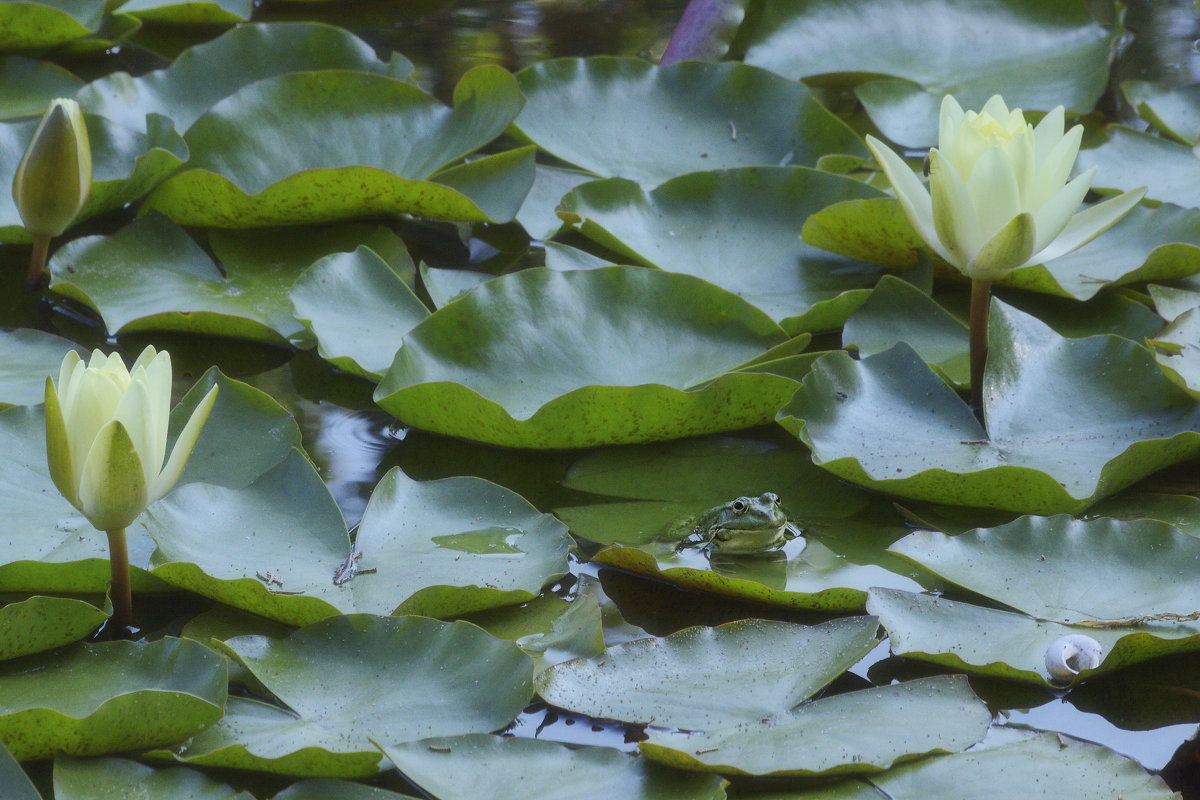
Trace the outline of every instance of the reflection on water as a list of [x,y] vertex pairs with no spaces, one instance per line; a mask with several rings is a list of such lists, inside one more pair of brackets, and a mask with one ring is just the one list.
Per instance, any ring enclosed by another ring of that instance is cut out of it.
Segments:
[[490,527],[490,528],[431,537],[431,541],[439,547],[478,555],[505,555],[526,553],[515,545],[525,533],[520,530],[510,527]]

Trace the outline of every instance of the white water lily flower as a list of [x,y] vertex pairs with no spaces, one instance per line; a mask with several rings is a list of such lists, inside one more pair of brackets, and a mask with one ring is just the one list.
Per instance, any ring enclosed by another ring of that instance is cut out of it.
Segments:
[[26,229],[33,235],[57,236],[65,230],[83,207],[90,193],[93,177],[92,157],[87,130],[81,109],[76,101],[62,98],[52,101],[36,129],[16,170],[13,181],[13,198]]
[[126,528],[148,505],[165,495],[179,478],[216,399],[216,385],[203,398],[180,433],[165,466],[169,422],[172,370],[169,354],[147,346],[129,371],[118,354],[105,355],[97,350],[86,365],[75,351],[68,352],[61,366],[58,384],[47,378],[45,394],[47,456],[51,475],[56,487],[98,529],[107,531]]
[[1000,95],[993,96],[980,112],[966,111],[948,94],[941,105],[939,146],[929,152],[929,191],[898,155],[878,140],[867,135],[867,145],[886,173],[911,223],[933,251],[973,280],[991,282],[1020,267],[1046,262],[1080,248],[1113,225],[1142,199],[1146,187],[1132,190],[1075,214],[1094,177],[1095,166],[1068,182],[1084,129],[1077,125],[1064,133],[1064,109],[1059,105],[1034,127],[1026,122],[1020,109],[1009,110]]

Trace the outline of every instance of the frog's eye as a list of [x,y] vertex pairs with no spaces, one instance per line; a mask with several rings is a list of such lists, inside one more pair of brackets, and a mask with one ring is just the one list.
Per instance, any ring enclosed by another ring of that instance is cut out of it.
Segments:
[[746,502],[742,499],[738,499],[733,502],[732,506],[735,512],[740,513],[744,512],[748,507]]

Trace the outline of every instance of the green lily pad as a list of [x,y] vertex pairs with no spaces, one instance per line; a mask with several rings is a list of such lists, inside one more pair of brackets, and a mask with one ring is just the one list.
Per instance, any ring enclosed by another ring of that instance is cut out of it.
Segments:
[[516,122],[517,131],[555,156],[602,177],[625,177],[651,186],[686,173],[744,166],[789,164],[813,166],[822,155],[840,153],[866,156],[864,145],[846,125],[815,101],[803,85],[740,63],[682,62],[661,68],[634,58],[595,57],[544,61],[525,68],[516,75],[527,102]]
[[[117,209],[145,195],[187,158],[187,147],[163,117],[155,117],[149,122],[147,133],[135,132],[95,115],[85,115],[93,158],[94,180],[89,200],[74,221],[75,224],[102,213]],[[37,119],[0,123],[0,185],[11,185],[16,168],[37,124]],[[27,243],[32,239],[24,228],[10,192],[0,192],[0,242]]]
[[56,800],[95,800],[100,797],[135,797],[144,800],[255,800],[249,792],[240,792],[197,771],[179,767],[158,770],[132,761],[113,758],[90,759],[58,758],[54,765],[54,788]]
[[291,298],[296,317],[318,338],[318,353],[337,367],[375,381],[390,365],[404,335],[430,313],[392,267],[366,246],[361,246],[352,253],[337,253],[318,260],[296,280],[291,289]]
[[846,321],[842,334],[843,347],[856,349],[863,357],[886,351],[899,342],[904,341],[941,377],[959,388],[969,387],[968,327],[915,286],[893,276],[885,275],[864,303]]
[[355,615],[334,617],[297,630],[283,640],[255,636],[234,638],[225,644],[289,709],[231,698],[227,714],[220,722],[171,751],[153,753],[198,765],[249,768],[261,771],[315,777],[365,777],[377,772],[380,755],[368,739],[398,743],[430,737],[487,732],[511,722],[531,697],[531,662],[514,644],[498,640],[466,622],[444,623],[421,617],[384,617]]
[[848,305],[856,305],[879,277],[879,268],[836,256],[800,241],[797,235],[808,216],[837,201],[878,197],[880,193],[858,181],[801,167],[747,167],[717,172],[694,173],[674,178],[648,193],[630,179],[611,179],[584,184],[563,198],[561,214],[584,235],[635,263],[695,275],[739,295],[777,320],[789,333],[837,328],[845,319]]
[[1001,93],[1010,106],[1047,111],[1059,105],[1083,114],[1092,110],[1107,84],[1111,48],[1121,29],[1107,30],[1093,21],[1084,5],[1068,0],[1023,0],[996,5],[985,0],[891,0],[851,6],[834,0],[814,0],[803,3],[779,3],[768,5],[747,46],[745,61],[787,77],[823,85],[853,86],[871,119],[890,140],[911,147],[927,147],[937,142],[938,107],[944,95],[951,94],[966,108],[980,108],[992,94]]
[[99,29],[105,10],[105,4],[96,0],[45,0],[41,3],[17,2],[0,5],[0,49],[7,50],[51,48],[88,36]]
[[[319,24],[277,22],[269,24],[250,23],[233,28],[213,40],[190,48],[178,56],[169,67],[134,78],[124,72],[115,72],[91,83],[75,96],[84,109],[135,130],[144,130],[146,114],[155,113],[170,117],[181,133],[214,104],[254,81],[290,72],[329,69],[358,70],[404,79],[410,76],[413,64],[396,53],[388,63],[380,62],[372,48],[344,29]],[[142,5],[167,5],[158,0],[139,0]],[[165,7],[178,9],[191,4],[181,3]],[[121,8],[133,10],[132,2]],[[245,0],[232,0],[236,6]],[[194,4],[203,7],[217,4]]]
[[0,738],[18,761],[56,755],[94,755],[168,744],[195,733],[220,719],[226,698],[226,674],[223,660],[207,648],[189,640],[166,638],[151,642],[117,642],[82,644],[50,654],[40,654],[0,663]]
[[574,658],[584,658],[596,655],[604,650],[605,642],[602,612],[596,596],[581,594],[569,601],[547,592],[520,606],[511,606],[471,614],[466,619],[494,636],[515,642],[534,659],[535,675],[556,664]]
[[1061,514],[1053,517],[1023,517],[1005,525],[951,536],[933,531],[917,531],[892,546],[892,551],[913,560],[946,579],[1040,619],[1070,624],[1086,620],[1121,620],[1167,613],[1184,614],[1200,611],[1200,540],[1159,521],[1147,520],[1126,522],[1100,518],[1082,522]]
[[473,800],[482,796],[495,800],[525,800],[534,796],[542,800],[574,800],[580,796],[620,798],[624,800],[724,800],[723,781],[716,777],[678,772],[610,748],[598,747],[569,748],[553,742],[482,735],[470,735],[387,746],[380,742],[382,751],[407,778],[442,800]]
[[1146,199],[1170,203],[1188,208],[1200,207],[1200,192],[1197,188],[1200,177],[1200,160],[1188,146],[1118,125],[1113,125],[1107,142],[1094,149],[1081,150],[1077,162],[1077,169],[1083,170],[1095,166],[1097,170],[1091,186],[1098,190],[1117,191],[1140,186],[1147,186]]
[[992,717],[986,706],[976,698],[964,676],[940,676],[830,696],[767,717],[726,728],[694,733],[648,730],[649,739],[638,746],[650,759],[689,770],[752,775],[828,775],[881,772],[897,763],[920,755],[960,751],[982,740]]
[[8,119],[25,116],[41,116],[51,100],[60,97],[70,97],[85,84],[69,72],[54,64],[14,55],[0,56],[0,119]]
[[1149,774],[1137,763],[1102,746],[1059,734],[994,727],[983,742],[962,753],[929,758],[898,766],[879,775],[862,776],[856,780],[824,785],[818,789],[758,795],[761,800],[875,800],[884,796],[893,800],[926,800],[951,796],[965,800],[1047,800],[1062,797],[1096,800],[1118,797],[1128,800],[1169,800],[1180,796],[1168,790],[1161,777]]
[[8,800],[44,800],[20,765],[12,756],[4,745],[0,742],[0,779],[5,787],[7,794]]
[[[813,449],[813,462],[854,483],[914,499],[1042,514],[1079,510],[1165,466],[1194,456],[1200,449],[1200,439],[1194,432],[1200,419],[1193,400],[1162,375],[1148,350],[1113,335],[1064,340],[1035,319],[993,300],[989,338],[991,345],[983,392],[987,432],[968,408],[905,343],[856,363],[843,353],[833,353],[817,362],[789,406],[780,412],[780,422]],[[1100,430],[1092,420],[1107,420]]]
[[106,620],[111,612],[111,606],[106,610],[80,599],[61,597],[34,596],[21,601],[9,603],[0,608],[0,660],[15,658],[56,648],[84,638]]
[[488,273],[465,269],[454,269],[434,268],[422,263],[420,270],[422,283],[435,308],[440,308],[484,282],[496,276]]
[[1061,636],[1084,635],[1098,642],[1103,658],[1098,667],[1081,671],[1074,681],[1110,673],[1131,665],[1172,654],[1194,652],[1200,649],[1200,626],[1193,623],[1144,623],[1111,628],[1064,624],[1036,619],[1025,614],[968,604],[938,597],[875,587],[870,592],[866,609],[878,616],[887,630],[892,654],[935,664],[957,671],[1060,688],[1061,684],[1053,682],[1046,666],[1046,652]]
[[540,513],[520,496],[496,484],[475,477],[457,477],[427,482],[416,482],[394,467],[377,483],[358,530],[354,548],[363,554],[360,564],[365,568],[378,567],[378,573],[363,575],[345,584],[359,611],[449,616],[532,600],[542,587],[565,574],[572,543],[565,526],[552,516]]
[[751,722],[789,710],[824,687],[876,646],[877,621],[872,617],[839,618],[813,627],[766,620],[742,620],[715,627],[692,627],[660,639],[640,639],[611,647],[597,657],[566,662],[541,673],[534,682],[537,692],[546,702],[590,716],[693,730],[714,730]]
[[410,795],[392,792],[385,789],[354,782],[336,779],[315,778],[294,783],[273,796],[270,800],[417,800]]
[[248,85],[215,104],[193,124],[184,137],[192,153],[187,168],[162,184],[145,202],[144,209],[158,210],[181,224],[239,228],[323,222],[362,216],[405,213],[428,218],[472,222],[512,220],[533,179],[532,147],[508,151],[445,169],[495,138],[511,122],[523,103],[513,76],[498,67],[486,66],[469,71],[455,90],[455,109],[448,108],[411,84],[385,76],[343,69],[275,75]]
[[594,176],[585,172],[539,164],[535,167],[535,178],[516,219],[533,239],[546,239],[556,234],[563,225],[563,221],[557,216],[556,211],[561,199],[569,192],[581,184],[593,180]]
[[62,361],[68,350],[80,350],[77,346],[68,340],[35,329],[20,329],[9,332],[0,330],[0,350],[4,355],[0,357],[0,408],[12,405],[32,405],[43,402],[46,378],[52,375],[57,376]]
[[1139,115],[1160,131],[1183,144],[1191,146],[1200,138],[1200,88],[1193,86],[1174,87],[1147,81],[1126,81],[1121,84],[1121,89],[1130,104],[1136,108]]
[[175,585],[230,605],[289,624],[302,625],[339,613],[332,575],[351,548],[342,515],[312,466],[297,450],[245,488],[235,489],[200,483],[183,486],[150,508],[145,515],[146,526],[157,547],[151,556],[155,575]]
[[1148,293],[1152,299],[1156,310],[1161,317],[1168,321],[1173,321],[1187,311],[1200,306],[1200,291],[1188,288],[1150,284],[1147,288]]
[[1183,388],[1194,398],[1200,399],[1200,348],[1197,344],[1200,340],[1200,310],[1194,308],[1185,312],[1171,322],[1166,329],[1155,337],[1155,341],[1175,345],[1179,352],[1166,352],[1156,348],[1155,357],[1166,374]]
[[193,0],[129,0],[121,6],[121,11],[148,22],[175,25],[209,25],[236,24],[250,19],[253,8],[253,0],[210,0],[206,2],[197,2]]
[[794,381],[770,374],[723,374],[787,339],[783,331],[761,312],[733,295],[690,276],[631,266],[572,272],[529,269],[490,280],[433,314],[409,333],[374,396],[384,409],[413,427],[508,447],[559,448],[659,440],[762,424],[793,393]]
[[1093,506],[1089,511],[1089,517],[1108,517],[1124,520],[1134,520],[1149,519],[1164,522],[1190,535],[1200,537],[1200,498],[1184,495],[1150,492],[1136,492],[1130,491],[1121,493]]
[[[298,275],[319,257],[365,244],[386,243],[392,236],[373,226],[346,225],[317,232],[262,232],[254,245],[239,241],[236,234],[215,234],[211,245],[223,263],[220,267],[182,228],[158,214],[140,218],[112,235],[80,238],[62,247],[51,260],[52,289],[97,310],[109,332],[170,331],[245,339],[280,345],[309,336],[294,317],[289,292]],[[286,247],[279,242],[286,236],[291,240]]]

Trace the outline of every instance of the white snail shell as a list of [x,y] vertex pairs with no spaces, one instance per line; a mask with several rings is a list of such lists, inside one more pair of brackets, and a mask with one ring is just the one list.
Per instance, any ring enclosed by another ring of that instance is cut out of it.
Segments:
[[1099,666],[1104,655],[1103,647],[1093,638],[1080,634],[1072,634],[1056,639],[1047,649],[1045,655],[1045,664],[1052,682],[1059,686],[1069,684],[1081,671]]

